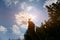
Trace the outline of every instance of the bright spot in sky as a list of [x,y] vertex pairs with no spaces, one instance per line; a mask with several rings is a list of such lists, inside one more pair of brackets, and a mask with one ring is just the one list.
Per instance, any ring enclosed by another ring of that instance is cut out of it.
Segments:
[[21,12],[15,15],[16,19],[16,23],[19,25],[26,25],[28,23],[28,19],[31,18],[32,21],[35,20],[35,16],[24,11]]

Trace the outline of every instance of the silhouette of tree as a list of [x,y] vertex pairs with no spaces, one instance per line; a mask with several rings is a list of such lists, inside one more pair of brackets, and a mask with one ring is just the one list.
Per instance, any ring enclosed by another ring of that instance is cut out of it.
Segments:
[[39,31],[37,28],[37,31],[41,38],[41,40],[60,40],[60,2],[55,3],[57,4],[53,3],[51,3],[53,4],[45,7],[48,9],[49,20],[44,22],[46,23],[44,25],[42,22],[40,29],[39,27]]
[[37,35],[35,32],[35,25],[29,18],[28,25],[28,29],[25,35],[25,40],[39,40],[38,36]]
[[[59,36],[60,38],[60,2],[55,3],[57,4],[53,3],[51,4],[53,5],[46,6],[48,10],[48,14],[50,18],[46,23],[45,25],[49,30],[48,32],[49,36],[48,34],[49,38],[50,39],[55,40],[59,39],[60,40]],[[47,24],[47,25],[46,26],[46,24]]]

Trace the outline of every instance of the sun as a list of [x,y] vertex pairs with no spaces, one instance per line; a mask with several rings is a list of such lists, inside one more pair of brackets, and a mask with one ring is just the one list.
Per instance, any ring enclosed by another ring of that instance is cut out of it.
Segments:
[[28,22],[28,19],[31,19],[33,21],[35,18],[35,16],[24,11],[20,12],[19,13],[15,15],[16,21],[17,24],[20,25],[24,24],[25,26]]

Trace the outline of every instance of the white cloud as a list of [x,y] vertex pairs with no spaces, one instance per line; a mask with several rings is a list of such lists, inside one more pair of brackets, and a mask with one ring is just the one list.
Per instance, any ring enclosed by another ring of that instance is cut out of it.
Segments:
[[33,9],[33,7],[32,6],[28,6],[27,9],[27,11],[29,11]]
[[34,7],[33,6],[29,6],[28,3],[24,2],[23,1],[20,5],[21,7],[20,8],[26,11],[29,11],[33,9]]
[[[23,40],[24,39],[25,28],[21,26],[20,28],[19,26],[15,25],[12,26],[12,30],[14,34],[18,35],[20,37],[21,40]],[[22,30],[23,29],[23,30]],[[23,32],[22,32],[23,31]]]
[[21,34],[20,29],[17,25],[13,25],[12,28],[13,33],[15,33],[17,35]]
[[27,25],[28,18],[29,16],[27,12],[24,11],[20,12],[20,13],[15,15],[17,25],[18,24],[19,25],[24,24],[22,25]]
[[0,26],[0,32],[5,32],[3,33],[7,32],[7,28],[3,27],[5,26]]
[[[17,5],[18,3],[18,8],[29,11],[33,8],[33,6],[29,6],[27,2],[26,1],[20,2],[20,0],[3,0],[7,7],[9,7],[13,5]],[[27,0],[30,1],[40,1],[38,0]]]
[[[27,29],[27,25],[17,26],[19,25],[13,25],[12,28],[13,33],[15,33],[17,35],[25,33],[26,29]],[[22,29],[23,29],[23,30],[22,31]]]
[[20,1],[18,0],[3,0],[7,6],[12,6],[10,5],[15,4],[15,5]]
[[39,2],[41,0],[28,0],[29,2],[33,2],[34,1]]
[[56,0],[46,0],[43,6],[45,8],[46,5],[48,5],[48,6],[52,4],[52,3],[56,3],[58,1]]
[[22,9],[25,9],[27,7],[27,3],[26,2],[22,2],[20,5]]

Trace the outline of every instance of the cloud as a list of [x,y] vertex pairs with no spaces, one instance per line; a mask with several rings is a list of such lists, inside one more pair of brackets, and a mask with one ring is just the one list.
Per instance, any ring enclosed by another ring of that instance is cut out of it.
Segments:
[[12,26],[12,31],[16,34],[25,33],[25,32],[27,28],[27,24],[28,14],[26,12],[22,11],[22,12],[17,13],[19,14],[15,14],[15,23],[17,24]]
[[27,3],[26,2],[22,2],[20,5],[22,9],[25,9],[27,7]]
[[12,28],[13,33],[19,36],[21,40],[25,39],[24,38],[24,35],[25,31],[26,31],[24,27],[26,26],[22,27],[24,26],[19,27],[18,25],[13,25]]
[[29,2],[33,2],[34,1],[39,2],[41,0],[28,0]]
[[13,33],[15,33],[17,35],[21,34],[20,29],[17,25],[13,25],[12,28]]
[[15,15],[16,21],[16,23],[19,25],[23,25],[21,24],[26,25],[27,25],[27,23],[29,15],[27,12],[23,11],[21,12],[19,12],[19,13]]
[[3,0],[4,2],[7,6],[11,6],[12,4],[16,5],[19,1],[20,0]]
[[[27,1],[19,2],[22,0],[3,0],[6,6],[9,7],[13,6],[14,7],[13,5],[17,6],[19,9],[30,11],[33,7],[34,6],[30,6]],[[30,1],[35,1],[33,0],[27,0]],[[39,0],[34,0],[37,1]]]
[[22,40],[24,39],[24,35],[21,35],[20,38]]
[[27,26],[25,25],[20,26],[16,25],[13,25],[12,28],[13,33],[15,33],[17,35],[24,34],[27,28]]
[[19,5],[22,6],[20,8],[26,11],[30,11],[35,7],[28,5],[28,3],[24,2],[23,2]]
[[[12,25],[12,32],[20,37],[21,40],[25,39],[24,38],[24,35],[27,29],[27,23],[25,18],[23,18],[27,16],[26,15],[22,13],[26,13],[22,11],[22,12],[19,13],[15,15],[16,21],[15,20],[16,24],[14,25]],[[22,16],[25,15],[24,17]],[[21,26],[21,24],[22,24],[22,25]]]
[[33,9],[33,6],[28,6],[27,9],[27,11],[29,11]]
[[5,32],[3,33],[7,32],[7,28],[3,27],[5,26],[0,26],[0,32]]
[[56,0],[46,0],[43,6],[45,8],[46,5],[48,5],[48,6],[52,4],[52,3],[56,3],[58,1]]

